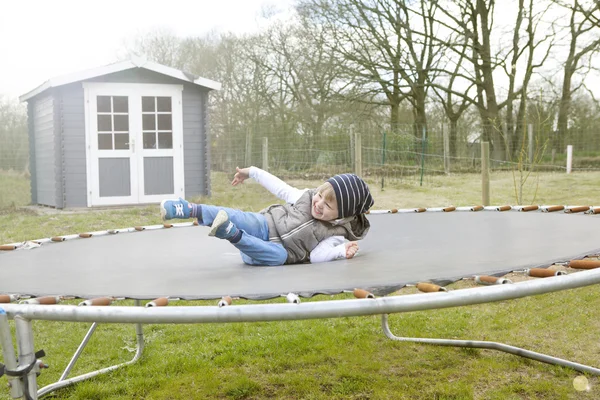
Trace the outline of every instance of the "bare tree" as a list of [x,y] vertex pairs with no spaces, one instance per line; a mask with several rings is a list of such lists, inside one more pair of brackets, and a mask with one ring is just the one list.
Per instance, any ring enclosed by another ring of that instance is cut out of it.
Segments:
[[426,107],[428,82],[433,65],[441,58],[440,47],[433,44],[431,40],[437,5],[431,1],[377,0],[301,0],[298,7],[300,14],[316,25],[321,26],[331,34],[331,40],[327,43],[335,53],[340,57],[345,77],[354,89],[359,88],[355,101],[366,101],[372,104],[390,106],[390,124],[393,130],[398,129],[400,104],[405,100],[409,100],[413,108],[413,117],[415,125],[415,132],[418,136],[426,126]]
[[[504,141],[502,127],[500,120],[500,110],[501,106],[498,101],[494,73],[502,61],[491,48],[495,0],[458,0],[456,1],[445,1],[440,9],[445,17],[441,22],[451,33],[450,38],[466,38],[468,45],[464,46],[461,40],[458,45],[448,41],[444,41],[449,50],[453,51],[457,57],[464,58],[469,61],[467,68],[460,73],[461,77],[475,85],[476,94],[471,101],[477,106],[482,122],[482,139],[491,143],[495,158],[504,158]],[[455,93],[462,96],[469,96],[466,94]]]
[[563,77],[557,121],[557,132],[552,145],[554,150],[562,148],[569,131],[569,116],[571,109],[572,95],[583,86],[583,79],[578,83],[574,83],[575,75],[585,77],[591,68],[591,56],[600,50],[600,27],[598,23],[600,15],[600,1],[585,1],[575,0],[569,1],[553,0],[570,13],[569,22],[568,51],[563,68]]
[[127,59],[133,55],[143,56],[152,61],[165,65],[180,69],[182,68],[181,45],[182,39],[171,30],[163,28],[155,29],[148,32],[138,34],[129,41],[124,43],[125,51],[124,55]]
[[[449,147],[451,157],[457,157],[458,127],[458,122],[468,108],[472,103],[471,99],[468,95],[475,84],[466,82],[460,76],[466,56],[466,49],[468,45],[467,37],[463,37],[460,45],[458,40],[449,40],[457,46],[462,46],[462,50],[458,51],[458,56],[447,60],[445,68],[442,69],[439,78],[431,83],[433,92],[439,100],[445,115],[449,122],[450,127],[449,132]],[[462,90],[458,88],[461,84],[467,87]],[[459,90],[462,94],[458,94]]]
[[28,167],[29,155],[26,108],[15,100],[12,100],[7,97],[0,96],[0,143],[3,143],[0,147],[0,169],[8,170],[27,171]]
[[338,78],[340,71],[340,67],[329,49],[324,46],[326,32],[318,27],[285,23],[275,25],[263,33],[259,42],[258,51],[250,56],[252,60],[269,74],[280,89],[289,94],[289,111],[293,111],[297,116],[302,133],[312,137],[320,137],[323,132],[323,128],[328,119],[336,114],[336,98]]
[[[506,59],[510,59],[508,65],[503,63],[503,68],[508,78],[509,84],[505,102],[506,106],[505,119],[507,150],[510,158],[514,157],[519,149],[519,136],[523,137],[526,123],[526,110],[528,99],[528,90],[535,70],[543,66],[553,49],[555,33],[551,24],[549,28],[545,23],[541,29],[545,32],[539,39],[538,30],[550,8],[551,3],[542,3],[532,0],[518,0],[518,6],[511,44],[508,50]],[[514,111],[514,102],[520,99],[516,115]],[[541,50],[542,54],[536,57],[536,50]],[[541,4],[539,10],[535,9],[534,4]],[[523,73],[517,74],[518,69]]]

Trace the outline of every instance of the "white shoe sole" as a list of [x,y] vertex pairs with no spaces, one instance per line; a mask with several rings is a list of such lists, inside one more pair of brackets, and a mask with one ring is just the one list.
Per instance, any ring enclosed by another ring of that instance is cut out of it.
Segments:
[[211,229],[209,232],[209,236],[215,236],[217,231],[228,219],[229,218],[227,214],[224,210],[220,210],[213,221]]
[[169,200],[162,200],[160,204],[160,209],[161,219],[164,221],[166,221],[166,210],[164,206],[165,202]]

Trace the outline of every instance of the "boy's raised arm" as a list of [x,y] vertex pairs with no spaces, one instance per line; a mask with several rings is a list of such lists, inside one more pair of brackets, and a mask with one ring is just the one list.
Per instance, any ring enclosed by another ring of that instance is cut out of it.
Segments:
[[279,198],[289,203],[294,204],[301,196],[305,190],[294,188],[275,176],[259,168],[252,166],[253,167],[241,168],[236,168],[236,173],[232,182],[234,186],[243,183],[247,178],[252,178],[266,189]]

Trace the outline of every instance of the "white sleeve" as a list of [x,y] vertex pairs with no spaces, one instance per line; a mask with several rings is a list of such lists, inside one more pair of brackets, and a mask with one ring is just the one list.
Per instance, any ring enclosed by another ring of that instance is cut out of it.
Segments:
[[259,168],[250,166],[249,176],[280,199],[288,203],[293,204],[299,199],[306,190],[307,189],[302,190],[294,188],[275,176]]
[[331,261],[343,258],[345,258],[346,251],[345,246],[345,238],[342,236],[334,236],[326,239],[319,243],[312,251],[310,255],[310,263],[317,263]]

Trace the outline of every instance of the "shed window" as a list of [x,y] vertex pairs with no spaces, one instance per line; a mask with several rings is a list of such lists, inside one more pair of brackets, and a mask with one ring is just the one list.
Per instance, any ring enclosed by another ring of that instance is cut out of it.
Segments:
[[142,96],[142,117],[143,143],[144,149],[173,149],[173,142],[172,101],[172,97],[164,97]]
[[97,123],[98,145],[99,150],[129,150],[129,129],[128,96],[97,96],[96,100],[97,110]]

